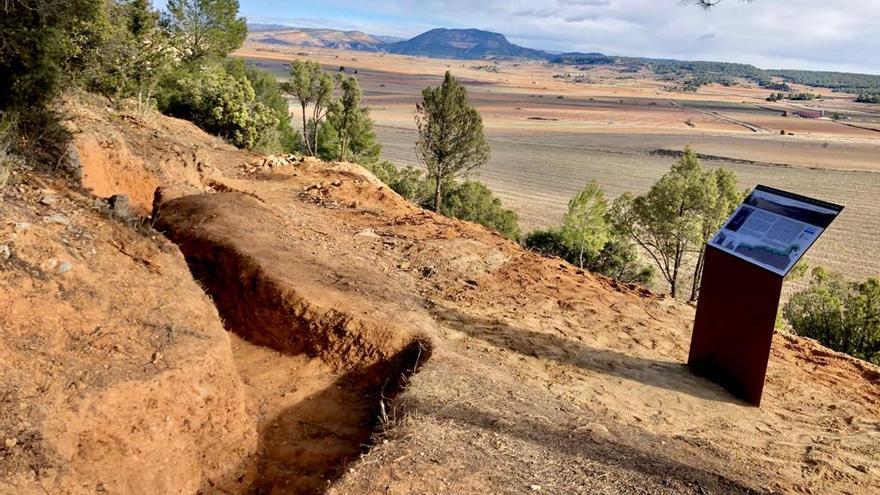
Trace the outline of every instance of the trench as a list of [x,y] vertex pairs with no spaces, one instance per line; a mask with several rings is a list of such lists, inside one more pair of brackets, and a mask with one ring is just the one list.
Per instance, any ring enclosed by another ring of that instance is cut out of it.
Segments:
[[258,262],[231,247],[186,234],[176,234],[173,230],[165,233],[182,251],[192,274],[213,301],[231,336],[233,356],[258,422],[258,451],[254,458],[245,461],[248,475],[222,486],[204,486],[201,491],[249,494],[296,493],[310,494],[324,493],[352,462],[371,447],[386,424],[393,399],[402,391],[409,379],[430,356],[431,348],[427,340],[414,337],[395,342],[373,341],[369,332],[357,332],[358,325],[345,313],[313,307],[297,290],[265,274]]

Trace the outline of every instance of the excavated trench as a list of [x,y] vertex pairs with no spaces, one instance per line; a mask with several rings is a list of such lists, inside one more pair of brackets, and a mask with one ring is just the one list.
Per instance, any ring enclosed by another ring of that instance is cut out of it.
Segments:
[[[309,292],[269,274],[257,259],[244,253],[232,242],[219,242],[202,229],[182,228],[180,222],[160,221],[158,228],[180,247],[194,276],[212,299],[232,336],[233,357],[249,395],[252,409],[258,420],[260,441],[256,458],[247,460],[249,475],[233,482],[231,486],[205,486],[202,492],[263,493],[322,493],[345,470],[350,462],[371,446],[386,419],[389,402],[403,389],[409,378],[430,356],[431,348],[426,339],[411,335],[398,335],[389,339],[387,329],[376,331],[374,322],[361,320],[341,309],[313,303]],[[161,218],[175,218],[166,211]]]

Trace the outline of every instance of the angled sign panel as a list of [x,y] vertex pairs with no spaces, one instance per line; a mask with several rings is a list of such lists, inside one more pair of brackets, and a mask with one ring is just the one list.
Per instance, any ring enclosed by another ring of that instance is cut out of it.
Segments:
[[784,277],[842,210],[842,206],[759,185],[751,193],[710,241],[709,245]]

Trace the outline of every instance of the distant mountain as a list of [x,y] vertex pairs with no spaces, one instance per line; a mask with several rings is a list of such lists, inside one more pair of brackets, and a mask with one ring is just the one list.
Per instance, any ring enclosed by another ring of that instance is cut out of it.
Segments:
[[398,37],[373,35],[358,31],[347,31],[328,29],[302,28],[269,24],[249,24],[248,39],[254,42],[265,43],[276,45],[355,50],[360,51],[385,51],[390,53],[439,58],[468,59],[524,59],[545,60],[554,63],[585,65],[613,63],[613,59],[599,53],[568,53],[556,54],[541,50],[527,48],[511,43],[503,34],[476,29],[433,29],[408,40]]
[[396,36],[378,35],[372,35],[373,37],[382,41],[388,44],[394,43],[407,40],[407,38],[400,37]]
[[426,32],[411,39],[387,45],[384,49],[390,53],[439,58],[469,59],[506,58],[547,59],[553,56],[544,51],[521,47],[512,43],[503,34],[475,29],[451,29],[437,28]]
[[280,45],[298,46],[320,48],[344,49],[362,51],[378,51],[387,44],[386,37],[375,36],[359,31],[344,31],[329,29],[295,28],[294,27],[283,26],[276,29],[267,29],[259,30],[249,29],[248,38],[252,41]]

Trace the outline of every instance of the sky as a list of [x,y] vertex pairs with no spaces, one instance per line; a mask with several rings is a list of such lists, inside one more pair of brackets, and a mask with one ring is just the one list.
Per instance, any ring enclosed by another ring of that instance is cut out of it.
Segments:
[[513,42],[527,47],[555,51],[601,52],[605,54],[750,63],[763,68],[789,68],[862,72],[880,74],[880,0],[725,0],[708,11],[681,0],[412,0],[392,1],[306,0],[281,2],[268,0],[240,0],[240,12],[252,22],[276,23],[306,27],[362,30],[371,34],[411,37],[434,27],[483,29],[503,33]]

